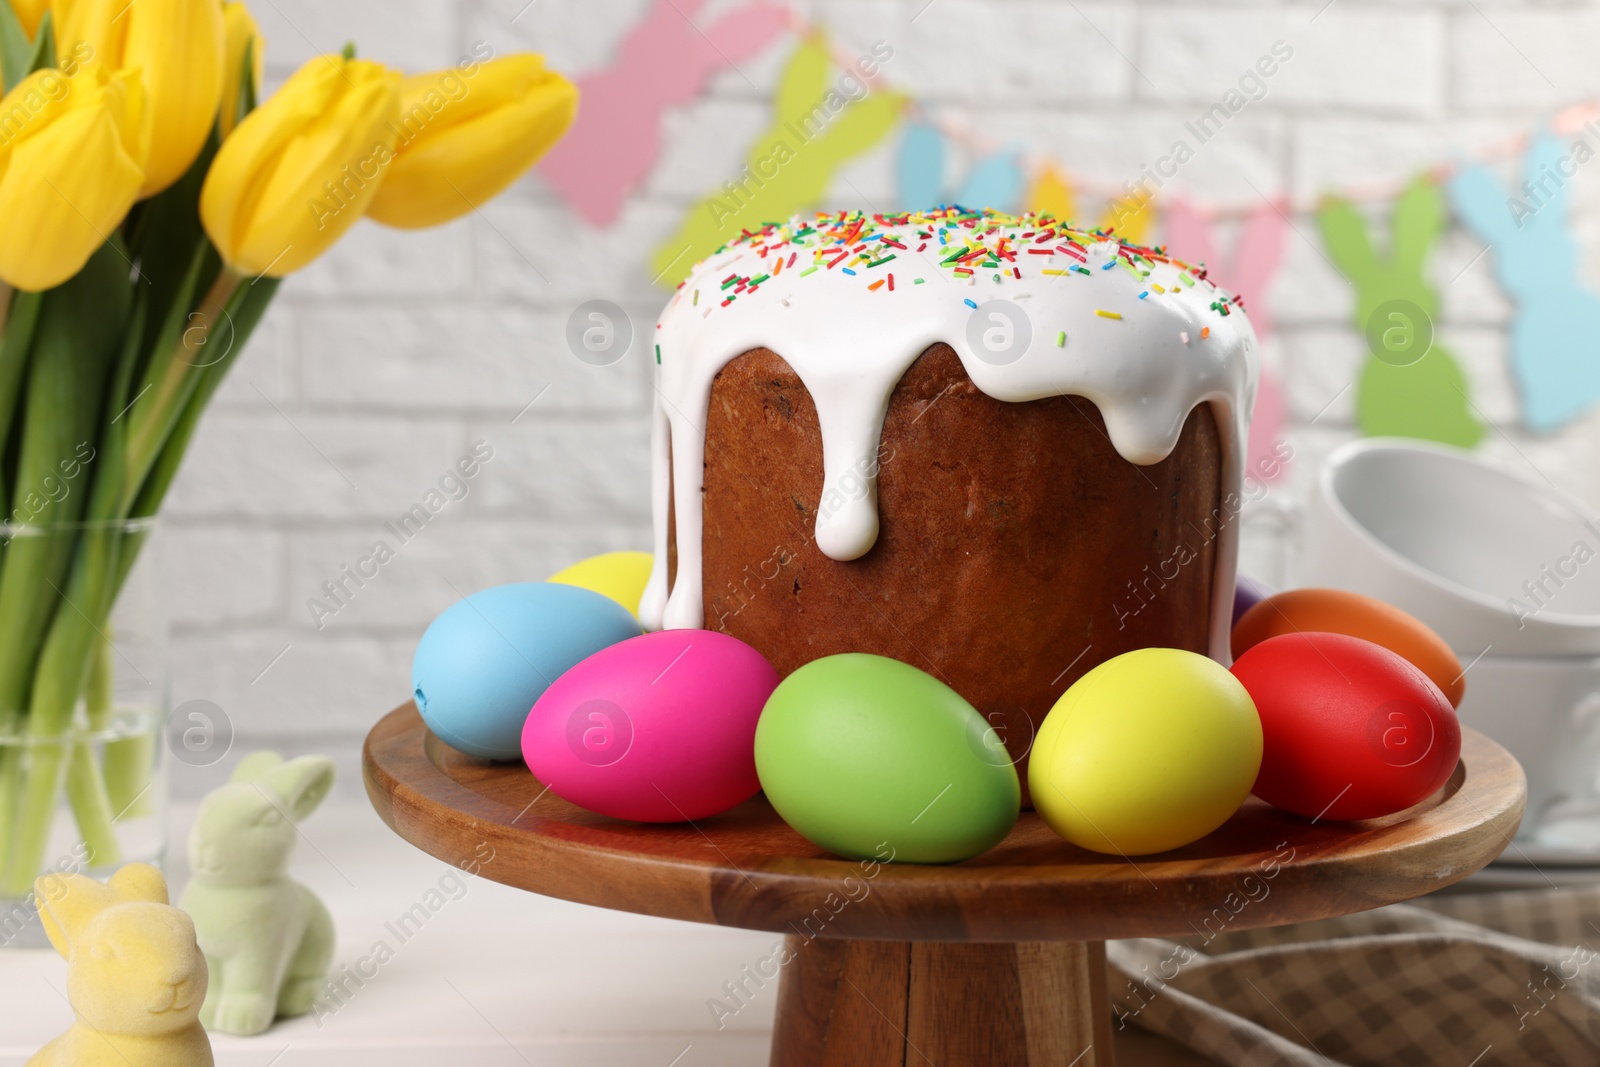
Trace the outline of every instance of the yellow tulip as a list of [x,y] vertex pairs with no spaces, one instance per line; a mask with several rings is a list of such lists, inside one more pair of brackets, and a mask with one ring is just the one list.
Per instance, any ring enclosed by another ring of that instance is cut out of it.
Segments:
[[28,76],[0,101],[0,279],[17,289],[37,291],[54,287],[71,278],[123,220],[144,181],[143,159],[146,152],[143,88],[135,73],[112,73],[97,65],[69,78],[56,69],[45,69]]
[[223,4],[225,35],[225,62],[219,123],[221,135],[225,137],[231,132],[236,123],[244,75],[243,68],[246,50],[250,52],[251,66],[250,78],[259,99],[262,76],[264,43],[257,24],[243,2],[230,1]]
[[23,28],[31,40],[36,35],[41,21],[45,12],[50,6],[50,0],[11,0],[11,6]]
[[151,145],[141,197],[151,196],[173,184],[193,164],[215,123],[223,87],[224,18],[219,0],[52,0],[58,55],[64,67],[69,59],[140,72],[148,101]]
[[511,184],[547,152],[570,126],[576,114],[578,89],[559,74],[546,69],[541,56],[518,53],[481,65],[474,64],[407,78],[401,88],[401,129],[396,158],[368,212],[375,220],[398,228],[418,228],[440,224],[473,210]]
[[393,157],[399,110],[399,74],[374,62],[331,56],[311,60],[238,125],[219,150],[202,189],[200,211],[205,229],[226,262],[240,273],[279,277],[299,269],[321,254],[365,212]]

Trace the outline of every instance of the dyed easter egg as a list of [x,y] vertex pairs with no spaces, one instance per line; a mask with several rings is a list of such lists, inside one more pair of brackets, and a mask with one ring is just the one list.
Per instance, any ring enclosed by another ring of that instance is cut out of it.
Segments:
[[1001,739],[970,704],[942,682],[913,667],[886,657],[853,653],[825,657],[801,667],[782,682],[767,703],[756,732],[755,761],[767,799],[790,826],[816,845],[847,858],[949,863],[979,855],[1005,838],[1020,811],[1020,780]]
[[610,598],[637,615],[640,599],[651,572],[653,557],[648,553],[636,551],[618,551],[593,556],[571,565],[551,576],[548,581],[588,589]]
[[1033,804],[1048,824],[1071,843],[1104,854],[1141,855],[1174,849],[1205,836],[1226,822],[1249,794],[1262,760],[1262,726],[1246,690],[1226,669],[1207,657],[1178,649],[1150,648],[1124,653],[1093,668],[1063,694],[1040,727],[1031,756],[1029,782]]
[[1242,616],[1251,608],[1274,593],[1272,589],[1263,583],[1243,575],[1239,575],[1236,584],[1230,625],[1236,625]]
[[1376,643],[1408,660],[1432,680],[1453,707],[1459,706],[1465,687],[1463,667],[1455,654],[1439,635],[1415,617],[1378,599],[1343,590],[1320,588],[1303,588],[1279,593],[1250,608],[1235,624],[1231,637],[1232,653],[1236,659],[1260,642],[1279,635],[1303,632],[1323,632],[1343,634]]
[[758,651],[729,635],[704,630],[670,630],[641,635],[611,646],[575,665],[547,688],[527,716],[521,739],[523,756],[534,775],[559,796],[586,809],[617,818],[650,822],[676,822],[708,818],[748,799],[759,791],[754,755],[756,726],[764,705],[778,683],[778,673]]
[[422,635],[413,660],[414,700],[429,729],[450,746],[485,760],[518,759],[523,725],[529,710],[550,683],[591,654],[641,632],[636,618],[615,602],[597,593],[569,585],[534,582],[497,586],[472,594],[440,614]]
[[1310,632],[1271,637],[1249,648],[1231,670],[1253,697],[1262,723],[1264,750],[1254,793],[1268,803],[1303,816],[1333,820],[1357,820],[1383,816],[1408,808],[1441,787],[1457,765],[1461,731],[1453,709],[1435,684],[1413,664],[1379,644],[1342,634]]

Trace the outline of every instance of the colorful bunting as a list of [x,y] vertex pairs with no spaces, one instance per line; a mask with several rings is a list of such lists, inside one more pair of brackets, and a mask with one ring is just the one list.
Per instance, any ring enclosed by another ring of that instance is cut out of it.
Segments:
[[[1153,200],[1132,194],[1110,201],[1097,227],[1102,230],[1113,231],[1124,240],[1133,244],[1148,244],[1156,223],[1157,210]],[[1078,215],[1075,191],[1066,176],[1053,167],[1047,165],[1037,174],[1024,199],[1029,211],[1048,212],[1061,219],[1076,219]]]
[[704,0],[657,0],[644,18],[626,35],[611,66],[578,79],[581,105],[575,124],[542,162],[539,174],[587,221],[602,226],[614,223],[626,198],[642,185],[654,167],[660,151],[663,113],[694,98],[713,75],[756,54],[777,39],[787,26],[787,11],[776,4],[755,3],[734,9],[701,31],[690,21],[704,5]]
[[[1571,132],[1593,108],[1578,104],[1559,113],[1525,153],[1521,188],[1508,191],[1480,161],[1457,171],[1447,190],[1462,223],[1493,248],[1496,280],[1517,305],[1510,356],[1525,425],[1535,433],[1557,430],[1600,402],[1600,363],[1579,340],[1600,335],[1600,297],[1578,280],[1578,249],[1568,218],[1569,157],[1593,158],[1586,140],[1567,145],[1556,135]],[[1426,281],[1425,265],[1444,224],[1444,192],[1431,179],[1416,178],[1394,200],[1388,254],[1376,252],[1363,217],[1347,199],[1331,197],[1316,210],[1326,254],[1355,288],[1356,322],[1369,351],[1356,384],[1358,423],[1366,434],[1409,436],[1471,447],[1485,434],[1458,362],[1435,336],[1438,295]],[[572,133],[543,161],[542,176],[582,217],[600,226],[612,223],[657,162],[664,110],[692,99],[716,72],[767,47],[790,24],[803,33],[806,24],[788,9],[762,0],[745,3],[701,31],[691,22],[706,0],[654,0],[644,19],[628,32],[611,66],[580,79],[583,105]],[[878,84],[835,78],[840,63],[813,30],[789,60],[776,91],[773,122],[748,150],[746,165],[697,206],[652,257],[652,271],[667,284],[741,231],[817,207],[840,167],[874,147],[893,127],[908,101]],[[946,184],[951,141],[973,144],[959,125],[920,119],[906,124],[895,166],[899,200],[909,210],[944,204],[1046,212],[1062,219],[1079,219],[1077,179],[1052,163],[1026,163],[1016,148],[980,155],[959,183]],[[1285,204],[1203,210],[1179,195],[1162,200],[1163,243],[1210,265],[1212,279],[1243,296],[1262,341],[1273,334],[1267,292],[1282,262],[1291,207]],[[1264,368],[1249,444],[1249,469],[1269,479],[1283,466],[1276,449],[1287,414],[1277,375]],[[1158,225],[1157,204],[1139,193],[1111,197],[1096,228],[1136,244],[1152,244]],[[1220,211],[1244,220],[1232,257],[1220,259],[1208,219]],[[1485,155],[1502,156],[1521,148],[1514,142]],[[1364,199],[1395,194],[1366,190]]]
[[[1205,263],[1209,279],[1242,296],[1259,340],[1265,344],[1274,331],[1267,294],[1281,264],[1288,232],[1288,223],[1280,205],[1264,203],[1246,218],[1230,259],[1224,261],[1218,253],[1210,225],[1186,197],[1174,196],[1165,204],[1165,243],[1190,261]],[[1281,476],[1287,465],[1274,450],[1282,438],[1286,414],[1285,399],[1276,374],[1263,365],[1247,448],[1247,469],[1253,477],[1270,482]]]
[[1568,226],[1568,177],[1594,154],[1585,140],[1570,146],[1547,133],[1537,137],[1524,158],[1522,189],[1511,192],[1483,165],[1473,165],[1460,172],[1449,184],[1450,199],[1462,222],[1493,249],[1495,275],[1504,291],[1517,305],[1510,333],[1510,362],[1519,393],[1523,422],[1533,432],[1546,433],[1565,425],[1600,399],[1600,361],[1594,347],[1600,335],[1600,300],[1579,282],[1579,248]]
[[1026,195],[1025,202],[1027,209],[1042,214],[1049,214],[1059,219],[1073,219],[1076,205],[1073,190],[1066,177],[1053,167],[1047,165],[1038,172]]
[[906,125],[897,162],[897,174],[901,207],[907,210],[921,210],[952,203],[974,208],[988,207],[1003,211],[1013,211],[1020,201],[1025,180],[1016,153],[1008,151],[985,156],[977,161],[959,188],[952,191],[945,184],[946,137],[936,128],[926,123],[914,122]]
[[670,285],[693,265],[746,228],[757,229],[765,220],[779,220],[819,204],[836,172],[846,163],[870,149],[889,133],[904,108],[904,98],[880,88],[869,88],[854,100],[839,89],[830,55],[819,41],[809,39],[796,51],[781,76],[776,95],[774,123],[753,143],[745,167],[691,211],[676,234],[657,249],[652,261],[652,275]]
[[1415,437],[1466,447],[1476,446],[1485,429],[1470,410],[1466,380],[1457,362],[1434,335],[1438,298],[1425,279],[1426,260],[1445,223],[1444,197],[1437,185],[1420,176],[1400,195],[1392,214],[1390,249],[1387,258],[1378,258],[1362,217],[1347,199],[1330,199],[1317,217],[1328,255],[1357,290],[1355,325],[1368,341],[1369,355],[1356,386],[1359,424],[1366,434]]

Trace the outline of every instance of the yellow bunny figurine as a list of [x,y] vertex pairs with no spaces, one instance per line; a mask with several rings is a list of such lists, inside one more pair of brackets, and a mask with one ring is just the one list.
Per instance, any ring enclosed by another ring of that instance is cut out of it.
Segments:
[[35,890],[43,927],[53,946],[67,961],[67,995],[78,1021],[27,1061],[26,1067],[214,1067],[210,1040],[198,1020],[209,977],[190,917],[170,904],[163,874],[147,864],[125,865],[105,884],[81,875],[46,875],[37,881]]

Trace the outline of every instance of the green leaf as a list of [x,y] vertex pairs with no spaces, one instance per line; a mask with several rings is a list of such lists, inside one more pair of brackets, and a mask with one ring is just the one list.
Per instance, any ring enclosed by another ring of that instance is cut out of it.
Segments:
[[[225,358],[205,368],[198,385],[150,471],[129,514],[128,518],[146,518],[157,513],[178,471],[205,409],[267,310],[281,283],[281,279],[261,278],[240,287],[228,307],[235,333]],[[116,586],[119,590],[136,561],[145,539],[145,534],[138,533],[125,536]]]
[[[142,204],[130,238],[134,257],[149,285],[152,299],[143,341],[145,359],[151,355],[158,333],[166,325],[173,302],[180,294],[196,254],[197,244],[208,243],[199,218],[199,200],[204,181],[220,141],[214,128],[197,159],[180,180],[171,187]],[[208,289],[220,265],[220,258],[215,256],[203,265],[194,287],[199,293]],[[184,300],[194,299],[192,291]]]
[[186,407],[165,443],[162,452],[146,478],[130,517],[147,517],[156,513],[180,465],[201,416],[267,310],[281,283],[281,279],[263,277],[241,286],[227,309],[235,330],[227,354],[216,363],[206,367]]
[[8,92],[32,70],[33,47],[17,16],[9,3],[0,2],[0,72],[4,92]]
[[[0,339],[0,443],[8,439],[16,414],[16,405],[43,300],[42,293],[20,292],[15,294],[3,335]],[[9,499],[3,480],[0,476],[0,502]]]
[[29,72],[57,66],[57,60],[53,22],[53,13],[47,10],[41,19],[37,35],[35,39],[29,67]]
[[125,466],[124,501],[129,505],[198,382],[198,369],[186,362],[179,362],[178,350],[187,330],[194,327],[194,309],[198,282],[206,262],[209,243],[192,248],[191,261],[171,299],[166,303],[164,319],[149,349],[140,376],[141,383],[127,418],[129,443]]
[[[83,514],[90,487],[62,478],[73,461],[83,461],[83,446],[95,446],[102,415],[103,388],[124,333],[131,298],[126,263],[122,252],[109,243],[96,252],[76,277],[44,294],[29,362],[17,483],[12,498],[27,509],[21,515],[14,506],[6,518],[34,524],[73,523]],[[73,545],[69,537],[28,536],[12,538],[0,571],[0,723],[27,703],[36,657],[72,557]],[[67,492],[54,499],[47,486],[66,481]]]
[[256,40],[251,40],[247,42],[241,68],[241,85],[237,101],[234,127],[258,106],[257,89],[254,67]]

